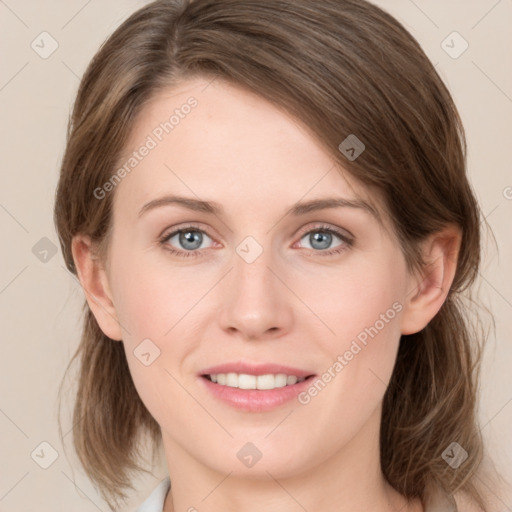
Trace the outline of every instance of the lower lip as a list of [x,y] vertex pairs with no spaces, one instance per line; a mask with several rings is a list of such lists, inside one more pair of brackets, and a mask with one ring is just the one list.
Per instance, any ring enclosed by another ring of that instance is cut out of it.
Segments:
[[314,376],[307,378],[303,381],[295,384],[269,390],[250,390],[231,387],[217,384],[204,377],[200,377],[209,392],[225,403],[237,409],[250,412],[265,412],[275,409],[296,398],[299,393],[309,386]]

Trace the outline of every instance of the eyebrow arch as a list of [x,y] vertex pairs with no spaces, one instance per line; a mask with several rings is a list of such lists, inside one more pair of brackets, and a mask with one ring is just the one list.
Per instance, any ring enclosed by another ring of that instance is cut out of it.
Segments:
[[[289,214],[295,217],[315,211],[332,208],[341,207],[349,207],[363,210],[375,217],[380,223],[381,219],[376,209],[369,203],[360,199],[352,200],[336,197],[331,198],[326,198],[316,199],[305,202],[299,202],[295,204],[286,212],[284,216]],[[222,215],[223,209],[220,204],[212,201],[206,201],[174,195],[169,195],[153,200],[144,205],[139,212],[139,218],[148,211],[163,206],[177,204],[191,210],[218,216]]]

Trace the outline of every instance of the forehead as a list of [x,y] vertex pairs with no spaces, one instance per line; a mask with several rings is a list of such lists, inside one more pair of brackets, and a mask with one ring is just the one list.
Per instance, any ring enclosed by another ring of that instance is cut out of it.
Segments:
[[[349,175],[315,140],[301,122],[254,93],[220,79],[195,78],[161,91],[148,101],[137,118],[128,142],[119,162],[119,168],[131,160],[133,168],[116,188],[115,201],[139,206],[165,193],[194,196],[198,199],[218,198],[219,202],[232,204],[258,212],[276,202],[287,208],[301,200],[334,195],[350,199],[360,198],[374,204],[376,210],[382,210],[375,195]],[[142,158],[134,156],[134,152],[146,154]],[[142,151],[145,146],[151,149]]]

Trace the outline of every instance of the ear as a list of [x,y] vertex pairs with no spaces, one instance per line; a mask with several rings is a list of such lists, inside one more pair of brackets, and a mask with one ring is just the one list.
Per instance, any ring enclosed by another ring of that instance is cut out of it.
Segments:
[[106,271],[100,260],[94,255],[93,246],[90,237],[80,234],[73,237],[71,245],[72,253],[79,279],[85,294],[89,307],[94,315],[101,329],[105,335],[114,340],[122,340],[122,336],[121,327],[118,320],[111,293],[107,277]]
[[453,224],[449,224],[439,231],[429,236],[421,245],[425,266],[420,275],[411,276],[410,286],[401,320],[401,334],[413,334],[422,330],[438,312],[445,301],[454,278],[457,266],[457,261],[461,243],[462,233],[459,227]]

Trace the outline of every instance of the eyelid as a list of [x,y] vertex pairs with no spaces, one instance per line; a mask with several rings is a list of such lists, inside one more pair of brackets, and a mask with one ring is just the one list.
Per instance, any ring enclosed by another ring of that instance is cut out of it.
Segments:
[[[298,238],[298,242],[306,235],[311,232],[318,231],[324,231],[332,233],[339,237],[347,247],[341,250],[333,249],[315,251],[307,248],[304,248],[318,254],[327,256],[334,253],[340,252],[353,245],[355,238],[349,230],[320,221],[312,221],[298,231],[294,238]],[[209,229],[199,223],[190,222],[182,224],[183,226],[178,225],[171,228],[166,228],[158,238],[159,243],[164,246],[167,245],[168,240],[173,237],[181,231],[182,232],[189,230],[193,231],[197,230],[205,234],[214,241],[214,237],[208,233]],[[186,253],[185,256],[201,256],[209,249],[199,249],[192,251],[184,251],[170,246],[171,248],[166,247],[165,249],[170,252],[179,255],[184,255],[181,253]]]
[[[300,229],[297,236],[301,237],[300,238],[311,231],[324,229],[328,231],[333,231],[339,236],[343,238],[348,239],[352,241],[355,239],[354,235],[346,229],[326,223],[322,221],[316,221],[316,225],[311,226],[310,223],[303,228]],[[312,222],[315,224],[315,221]]]
[[199,223],[191,222],[186,222],[181,225],[179,224],[170,228],[165,228],[162,232],[158,237],[159,241],[165,238],[169,238],[172,235],[174,235],[181,231],[192,230],[196,230],[207,234],[210,238],[214,238],[207,232],[211,229]]

